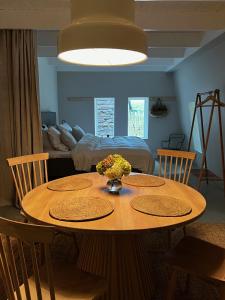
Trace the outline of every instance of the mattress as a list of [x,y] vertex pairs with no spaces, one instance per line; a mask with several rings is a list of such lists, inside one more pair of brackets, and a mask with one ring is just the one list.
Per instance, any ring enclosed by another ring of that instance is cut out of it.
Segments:
[[63,158],[72,158],[71,155],[71,151],[63,151],[53,150],[49,150],[51,151],[46,151],[49,153],[49,157],[50,159]]

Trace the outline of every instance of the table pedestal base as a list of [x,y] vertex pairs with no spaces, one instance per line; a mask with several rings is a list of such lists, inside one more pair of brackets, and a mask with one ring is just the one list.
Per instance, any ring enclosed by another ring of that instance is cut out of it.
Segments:
[[83,240],[79,258],[78,261],[78,267],[83,270],[103,277],[107,279],[109,286],[108,291],[104,297],[97,298],[103,300],[150,300],[153,292],[153,288],[150,271],[150,261],[144,250],[143,244],[140,238],[134,235],[95,235],[97,236],[89,235],[91,236],[85,235]]

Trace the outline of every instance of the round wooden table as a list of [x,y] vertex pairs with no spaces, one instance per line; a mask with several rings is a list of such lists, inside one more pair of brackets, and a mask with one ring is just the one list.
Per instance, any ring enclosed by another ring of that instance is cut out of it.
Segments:
[[[141,238],[141,233],[157,229],[162,229],[175,228],[186,224],[192,222],[202,215],[206,207],[206,203],[204,198],[199,192],[188,186],[171,180],[165,179],[165,185],[158,187],[138,187],[127,185],[123,183],[123,188],[119,195],[110,194],[106,189],[107,178],[103,177],[96,173],[88,173],[75,176],[91,179],[94,184],[90,187],[82,190],[61,192],[54,191],[47,189],[48,183],[44,184],[36,188],[27,194],[22,201],[22,207],[27,217],[36,222],[56,226],[60,229],[83,233],[83,238],[78,261],[78,265],[81,269],[107,278],[109,283],[109,289],[107,294],[100,299],[123,300],[147,300],[151,299],[152,292],[154,287],[151,278],[151,270]],[[78,222],[69,222],[56,220],[49,215],[49,208],[55,200],[61,199],[62,201],[71,195],[84,196],[97,196],[109,200],[114,206],[114,212],[106,217],[94,221]],[[146,194],[172,196],[179,199],[183,199],[193,209],[190,214],[180,217],[161,217],[153,216],[141,213],[135,210],[130,206],[130,202],[133,197]]]

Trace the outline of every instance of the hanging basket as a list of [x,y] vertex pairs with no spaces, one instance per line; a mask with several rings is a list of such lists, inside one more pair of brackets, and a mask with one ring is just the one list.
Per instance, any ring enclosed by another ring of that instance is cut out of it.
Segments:
[[167,115],[168,113],[168,109],[166,105],[162,104],[162,102],[160,98],[159,97],[154,105],[153,104],[151,108],[150,115],[153,117],[162,117]]

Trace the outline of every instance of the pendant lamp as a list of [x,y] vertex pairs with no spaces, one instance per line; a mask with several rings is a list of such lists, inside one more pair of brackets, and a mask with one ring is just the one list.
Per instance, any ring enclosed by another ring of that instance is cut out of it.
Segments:
[[134,24],[134,17],[135,5],[134,0],[71,0],[71,9],[72,23],[60,32],[58,43],[58,58],[66,62],[83,65],[96,66],[118,66],[139,63],[147,59],[147,37],[143,30]]

